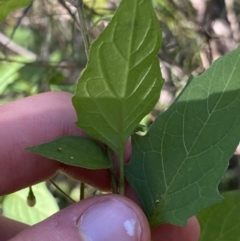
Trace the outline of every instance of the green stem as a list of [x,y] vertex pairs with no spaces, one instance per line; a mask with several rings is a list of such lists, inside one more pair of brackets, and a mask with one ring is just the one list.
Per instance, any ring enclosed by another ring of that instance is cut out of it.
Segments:
[[107,19],[107,20],[112,18],[113,16],[113,14],[109,15],[107,15],[99,18],[96,22],[95,21],[93,25],[88,31],[89,34],[98,24],[99,23],[102,21]]
[[74,200],[66,193],[51,179],[49,179],[49,182],[60,192],[65,196],[71,201],[74,203],[77,201]]
[[124,171],[125,166],[124,159],[124,152],[125,151],[121,150],[118,155],[119,167],[119,194],[124,196],[125,190],[125,186]]
[[113,165],[112,156],[112,152],[110,148],[106,145],[107,156],[109,161],[111,164],[110,170],[111,174],[111,182],[112,192],[116,194],[118,193],[117,180],[117,176],[114,169]]
[[[84,5],[82,0],[66,0],[70,3],[77,8],[79,19],[80,26],[83,37],[83,38],[87,60],[89,59],[89,56],[90,44],[91,46],[90,41],[87,28],[85,19],[84,14],[83,7]],[[84,198],[84,184],[82,181],[80,184],[80,200],[83,200]]]
[[87,58],[88,60],[89,58],[90,42],[90,41],[87,28],[86,25],[85,16],[84,18],[83,4],[82,0],[78,0],[77,3],[77,9],[79,17],[80,25],[83,37],[84,44],[85,46],[85,50]]
[[116,179],[114,176],[114,172],[113,174],[114,170],[110,169],[111,175],[111,181],[112,193],[117,194],[118,194],[118,189]]
[[85,186],[83,182],[80,182],[80,201],[84,199],[84,194]]
[[35,198],[34,194],[32,190],[32,186],[29,186],[29,190],[28,197],[31,199]]

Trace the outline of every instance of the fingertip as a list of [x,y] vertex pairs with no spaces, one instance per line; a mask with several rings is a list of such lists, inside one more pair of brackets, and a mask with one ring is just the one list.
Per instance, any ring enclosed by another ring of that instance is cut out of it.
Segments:
[[29,226],[25,224],[8,218],[1,216],[0,217],[0,240],[3,241],[9,240],[11,238],[16,235],[20,232],[29,227]]
[[52,216],[46,220],[24,231],[15,237],[12,241],[33,240],[33,237],[38,237],[39,240],[52,241],[58,240],[87,241],[113,241],[141,241],[150,240],[150,231],[147,220],[141,209],[133,202],[125,197],[118,195],[101,195],[86,199],[78,203],[74,204],[58,213]]
[[177,241],[175,240],[182,241],[198,241],[200,236],[200,227],[196,217],[191,217],[188,222],[188,225],[183,227],[177,226],[170,224],[165,224],[155,227],[152,231],[152,241],[157,241],[161,240],[166,241],[164,240],[173,241]]
[[[81,234],[89,240],[96,241],[105,241],[114,239],[116,241],[123,241],[121,240],[130,241],[140,241],[142,234],[142,225],[139,219],[139,211],[134,210],[136,206],[129,202],[124,199],[122,200],[115,196],[111,196],[111,198],[104,198],[97,202],[84,212],[79,221],[80,229]],[[93,232],[93,228],[95,229]]]

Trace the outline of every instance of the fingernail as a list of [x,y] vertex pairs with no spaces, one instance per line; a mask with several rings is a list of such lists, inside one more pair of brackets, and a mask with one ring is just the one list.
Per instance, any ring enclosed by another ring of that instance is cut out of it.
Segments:
[[106,241],[110,240],[119,241],[140,241],[141,235],[141,227],[136,215],[134,211],[123,203],[118,201],[114,199],[106,199],[91,206],[88,210],[87,209],[80,219],[78,224],[80,229],[80,234],[84,241]]

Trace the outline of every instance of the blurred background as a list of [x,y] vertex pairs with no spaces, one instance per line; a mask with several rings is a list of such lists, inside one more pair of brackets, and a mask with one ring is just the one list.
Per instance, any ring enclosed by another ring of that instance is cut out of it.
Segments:
[[[68,1],[60,0],[34,0],[26,7],[12,12],[0,25],[0,105],[27,96],[52,90],[61,90],[73,93],[80,74],[86,64],[86,58],[82,36],[79,28],[77,10]],[[149,126],[159,114],[165,110],[174,100],[184,87],[190,75],[198,75],[205,71],[214,60],[234,49],[238,46],[240,39],[240,0],[152,0],[162,31],[163,41],[159,56],[162,74],[165,80],[165,84],[162,90],[160,99],[153,111],[143,120],[143,124]],[[120,1],[116,0],[84,0],[84,8],[91,41],[95,40],[110,20]],[[221,192],[240,188],[240,151],[236,151],[230,162],[229,168],[223,178],[219,188]],[[63,190],[75,200],[79,200],[79,183],[59,173],[54,180]],[[51,184],[47,183],[49,189],[57,201],[58,207],[63,208],[71,202]],[[16,196],[1,197],[2,208],[12,200],[16,203]],[[94,195],[101,193],[90,186],[85,185],[86,196]],[[10,209],[8,205],[5,210]],[[11,212],[16,213],[16,209]]]

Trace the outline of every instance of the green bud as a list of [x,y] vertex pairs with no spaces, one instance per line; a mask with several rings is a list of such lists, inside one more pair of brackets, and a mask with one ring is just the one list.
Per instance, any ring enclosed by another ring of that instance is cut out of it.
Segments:
[[31,187],[29,187],[29,192],[27,198],[27,203],[29,207],[31,207],[35,206],[36,202],[36,199],[33,192]]

